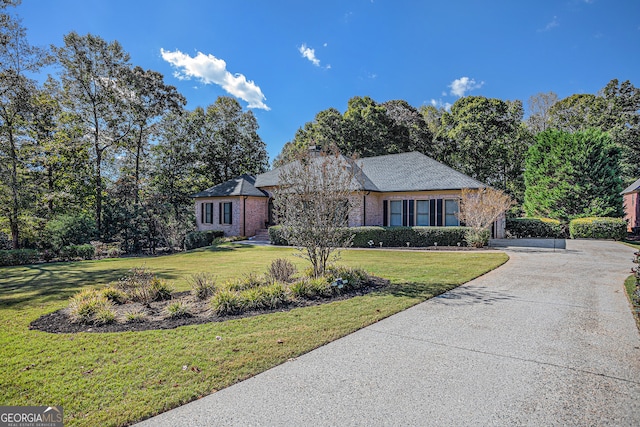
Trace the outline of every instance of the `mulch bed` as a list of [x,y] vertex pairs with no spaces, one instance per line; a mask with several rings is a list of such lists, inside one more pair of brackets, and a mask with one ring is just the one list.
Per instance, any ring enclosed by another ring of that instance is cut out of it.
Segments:
[[[67,333],[90,332],[97,333],[173,329],[181,326],[217,322],[254,316],[268,313],[289,311],[295,308],[317,305],[367,294],[389,286],[390,281],[372,276],[370,282],[359,289],[348,291],[330,298],[297,300],[277,309],[248,311],[237,315],[231,315],[219,316],[210,309],[208,300],[199,300],[188,292],[173,292],[171,300],[153,302],[145,305],[140,303],[130,303],[114,306],[117,322],[103,325],[75,323],[70,320],[67,308],[62,309],[42,316],[30,324],[30,329],[38,330],[53,333]],[[180,301],[189,305],[191,315],[187,317],[171,318],[166,314],[166,306],[177,301]],[[125,314],[136,310],[145,310],[145,319],[129,322],[125,322]]]

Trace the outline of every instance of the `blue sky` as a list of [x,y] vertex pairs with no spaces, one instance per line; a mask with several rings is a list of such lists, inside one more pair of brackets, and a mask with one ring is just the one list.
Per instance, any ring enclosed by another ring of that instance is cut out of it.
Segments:
[[212,104],[218,96],[233,96],[256,115],[271,161],[280,151],[284,143],[292,139],[296,130],[322,110],[333,107],[344,113],[348,100],[354,96],[369,96],[379,102],[402,98],[415,107],[428,104],[447,106],[465,94],[525,101],[535,93],[553,91],[561,98],[577,93],[595,93],[615,77],[640,87],[640,0],[451,0],[447,1],[363,0],[286,1],[282,0],[170,0],[26,0],[14,10],[27,29],[29,42],[34,45],[62,45],[64,35],[73,30],[82,35],[91,32],[109,41],[118,40],[130,54],[132,64],[164,73],[166,83],[173,85],[188,99],[187,109]]

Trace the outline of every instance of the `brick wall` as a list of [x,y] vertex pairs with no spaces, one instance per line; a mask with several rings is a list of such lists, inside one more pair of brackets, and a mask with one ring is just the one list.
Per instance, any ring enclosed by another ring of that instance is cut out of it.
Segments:
[[633,227],[640,227],[640,206],[639,193],[628,193],[623,196],[624,209],[625,213],[625,218],[628,222],[628,231],[632,231]]

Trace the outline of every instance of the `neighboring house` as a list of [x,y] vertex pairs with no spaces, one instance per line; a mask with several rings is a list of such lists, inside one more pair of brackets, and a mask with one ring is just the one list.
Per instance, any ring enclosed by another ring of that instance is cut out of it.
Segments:
[[637,234],[640,232],[640,202],[639,198],[640,190],[640,178],[620,193],[623,195],[624,210],[625,212],[625,218],[628,223],[628,230]]
[[[349,214],[349,226],[458,226],[459,196],[464,188],[473,189],[486,187],[486,185],[418,152],[411,152],[358,159],[354,161],[357,171],[359,186],[354,193],[354,197],[361,198]],[[254,177],[244,175],[194,195],[198,230],[223,229],[226,235],[237,235],[252,236],[260,230],[274,223],[273,219],[271,198],[274,190],[279,186],[280,167]],[[494,224],[494,237],[504,237],[504,218]]]

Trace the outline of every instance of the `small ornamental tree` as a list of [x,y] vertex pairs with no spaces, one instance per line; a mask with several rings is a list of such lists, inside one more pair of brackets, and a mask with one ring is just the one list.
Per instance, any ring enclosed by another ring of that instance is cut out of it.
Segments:
[[513,200],[505,192],[489,187],[477,189],[463,189],[461,194],[459,218],[466,226],[470,228],[465,237],[469,245],[477,247],[481,247],[487,244],[489,238],[491,225],[513,205]]
[[301,252],[297,254],[311,263],[315,277],[323,275],[330,260],[337,259],[339,255],[339,248],[351,246],[353,236],[347,231],[349,211],[354,207],[353,193],[358,190],[356,175],[357,168],[352,160],[346,158],[335,150],[323,152],[304,152],[299,154],[296,160],[283,166],[280,172],[278,189],[274,191],[274,209],[277,220],[282,227],[282,237]]

